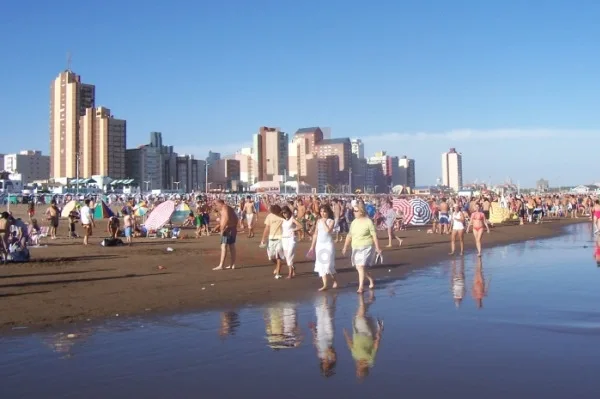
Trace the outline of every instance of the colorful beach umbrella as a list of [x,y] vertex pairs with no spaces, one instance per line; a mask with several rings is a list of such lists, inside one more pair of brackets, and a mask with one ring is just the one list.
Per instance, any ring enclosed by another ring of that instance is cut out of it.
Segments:
[[110,209],[104,201],[99,201],[101,202],[97,203],[94,209],[94,219],[98,220],[103,219],[107,219],[113,216],[114,216],[114,212]]
[[155,208],[149,215],[147,219],[144,224],[147,230],[157,230],[164,226],[164,225],[168,223],[175,210],[176,205],[174,201],[169,200],[162,203]]
[[417,226],[421,226],[429,223],[432,218],[432,213],[431,209],[429,205],[425,200],[419,198],[415,198],[410,200],[410,205],[413,212],[413,216],[410,222],[411,225]]
[[401,213],[403,216],[403,224],[410,224],[413,217],[413,209],[409,201],[405,199],[393,199],[392,204],[393,209],[398,213]]
[[147,207],[137,206],[134,211],[134,216],[140,217],[144,216],[148,213],[148,209]]
[[64,206],[61,212],[61,217],[64,218],[68,218],[70,213],[74,210],[78,209],[80,205],[77,201],[71,200]]

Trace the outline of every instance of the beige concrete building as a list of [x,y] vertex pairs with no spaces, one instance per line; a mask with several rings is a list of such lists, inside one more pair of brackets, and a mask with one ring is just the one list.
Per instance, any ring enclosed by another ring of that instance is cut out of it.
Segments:
[[317,154],[317,144],[322,141],[324,137],[323,131],[318,127],[309,127],[307,128],[303,128],[296,131],[292,144],[297,147],[296,152],[297,159],[296,160],[297,165],[296,168],[298,174],[302,177],[307,176],[308,172],[307,161],[310,156]]
[[86,108],[95,107],[95,86],[82,83],[79,75],[68,70],[60,73],[50,86],[50,178],[76,177],[77,171],[77,155],[79,144],[79,127],[80,117],[84,115]]
[[8,154],[3,156],[3,164],[0,164],[0,168],[11,173],[17,173],[21,175],[22,185],[30,184],[38,180],[48,180],[50,173],[50,160],[49,156],[42,155],[42,151],[30,150],[25,150],[15,154]]
[[455,148],[451,148],[448,152],[442,154],[442,175],[443,185],[452,189],[457,192],[461,190],[463,185],[462,164],[462,155],[457,152]]
[[272,180],[279,176],[280,177],[287,174],[288,164],[288,135],[277,128],[263,126],[259,128],[259,133],[254,136],[254,151],[258,165],[258,181]]
[[85,178],[95,175],[108,176],[114,179],[122,179],[126,177],[126,164],[125,160],[126,142],[126,121],[114,118],[109,109],[104,107],[97,108],[87,108],[80,120],[80,132],[79,136],[80,146],[80,177]]

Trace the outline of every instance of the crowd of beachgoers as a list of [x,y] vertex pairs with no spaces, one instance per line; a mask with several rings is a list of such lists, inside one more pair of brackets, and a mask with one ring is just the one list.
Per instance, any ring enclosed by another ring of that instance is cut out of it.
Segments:
[[[109,245],[108,239],[122,242],[120,236],[130,245],[139,237],[186,238],[198,238],[215,235],[220,236],[221,260],[214,270],[235,269],[237,258],[235,247],[238,233],[245,232],[248,238],[253,238],[257,229],[261,230],[260,246],[266,250],[268,259],[275,264],[273,273],[276,279],[282,278],[282,263],[287,265],[287,279],[295,276],[294,262],[296,243],[305,240],[311,242],[308,254],[315,262],[314,270],[322,279],[322,289],[336,287],[335,272],[335,243],[343,243],[342,254],[348,253],[359,275],[359,292],[364,291],[363,280],[368,281],[371,288],[374,284],[368,271],[370,266],[383,260],[378,230],[386,232],[385,246],[402,245],[398,231],[418,227],[429,234],[446,234],[450,236],[450,254],[464,255],[464,235],[473,232],[477,253],[481,257],[483,236],[497,223],[513,223],[523,225],[529,223],[542,223],[549,218],[590,218],[596,232],[600,231],[600,200],[592,196],[566,194],[556,195],[515,195],[500,196],[490,193],[469,198],[456,196],[423,198],[405,195],[300,195],[262,194],[244,195],[191,193],[187,195],[119,197],[74,198],[70,196],[57,196],[51,199],[49,205],[29,203],[29,221],[14,217],[7,211],[0,215],[0,247],[5,259],[18,260],[27,247],[39,245],[42,238],[47,237],[52,240],[58,238],[61,217],[67,219],[67,238],[78,238],[76,226],[81,225],[83,244],[87,245],[98,220],[106,217],[106,235],[103,242]],[[109,210],[107,215],[94,211],[99,206],[105,206]],[[228,254],[230,263],[225,264]]]

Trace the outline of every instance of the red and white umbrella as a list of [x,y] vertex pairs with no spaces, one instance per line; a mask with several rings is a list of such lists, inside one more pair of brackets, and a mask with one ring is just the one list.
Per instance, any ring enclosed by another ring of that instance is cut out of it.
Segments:
[[403,224],[406,225],[410,224],[414,216],[413,208],[408,200],[404,199],[399,199],[395,198],[392,202],[393,202],[392,206],[395,211],[403,215]]
[[155,209],[151,211],[144,225],[148,230],[157,230],[159,229],[169,222],[175,210],[176,205],[174,201],[168,200],[158,205]]

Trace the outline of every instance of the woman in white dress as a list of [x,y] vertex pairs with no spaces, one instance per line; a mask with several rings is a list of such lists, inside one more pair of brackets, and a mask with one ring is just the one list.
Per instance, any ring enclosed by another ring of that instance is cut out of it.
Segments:
[[294,261],[296,244],[296,231],[302,229],[302,225],[296,221],[296,220],[292,215],[292,210],[287,206],[282,207],[282,215],[284,219],[282,223],[282,244],[284,256],[289,270],[288,279],[295,277]]
[[315,257],[315,265],[314,272],[318,273],[322,280],[323,284],[319,291],[327,290],[328,276],[332,279],[333,283],[332,288],[337,288],[337,282],[335,278],[335,250],[333,237],[332,233],[335,225],[331,208],[327,205],[322,205],[319,209],[320,217],[317,221],[309,254]]
[[321,372],[324,377],[329,377],[333,376],[337,360],[337,355],[334,346],[334,317],[336,302],[335,295],[330,305],[328,296],[325,296],[318,299],[315,305],[316,320],[316,325],[312,324],[310,327],[313,334],[313,340],[320,363],[320,368]]
[[345,256],[348,247],[351,243],[352,252],[351,256],[352,264],[357,270],[359,287],[357,293],[362,294],[365,277],[369,280],[369,289],[374,289],[374,280],[366,268],[371,266],[375,261],[377,255],[381,255],[381,250],[379,245],[376,231],[373,222],[367,215],[365,207],[363,203],[359,203],[352,208],[356,219],[353,220],[342,251]]
[[465,216],[463,212],[460,208],[460,204],[456,203],[454,211],[452,214],[451,227],[452,225],[451,244],[451,250],[450,255],[454,255],[455,251],[455,242],[457,237],[459,238],[460,248],[460,255],[462,256],[464,252],[464,242],[465,220]]

